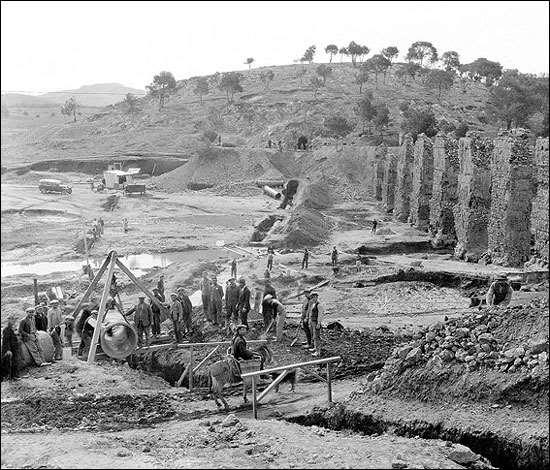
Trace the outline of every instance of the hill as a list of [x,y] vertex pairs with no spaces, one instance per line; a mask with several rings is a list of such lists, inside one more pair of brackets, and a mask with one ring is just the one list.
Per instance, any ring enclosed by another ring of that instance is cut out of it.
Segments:
[[2,106],[7,106],[9,110],[9,108],[57,108],[57,104],[56,104],[45,98],[41,96],[37,96],[15,93],[5,93],[7,94],[2,94],[1,98]]
[[53,92],[40,95],[40,97],[57,104],[62,104],[71,96],[75,98],[80,105],[90,107],[104,107],[122,101],[127,93],[131,93],[141,97],[146,91],[128,87],[118,83],[105,83],[100,84],[86,85],[76,89],[57,92]]

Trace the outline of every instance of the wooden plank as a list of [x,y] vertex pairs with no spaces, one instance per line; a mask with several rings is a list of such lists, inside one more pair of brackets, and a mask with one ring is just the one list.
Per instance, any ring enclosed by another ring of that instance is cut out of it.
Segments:
[[[203,346],[229,345],[232,343],[229,341],[224,341],[222,342],[214,342],[192,343],[170,343],[147,346],[136,349],[136,351],[145,350],[155,350],[170,347],[184,348],[194,346],[198,347]],[[247,344],[263,344],[268,341],[264,339],[262,340],[247,340]]]
[[193,347],[191,347],[190,350],[190,359],[189,378],[189,386],[188,388],[191,393],[193,389],[193,370],[194,358]]
[[193,370],[193,373],[197,373],[198,371],[204,364],[215,352],[219,350],[220,346],[221,345],[218,345],[203,359],[201,361]]
[[[322,287],[327,284],[330,283],[330,280],[325,280],[307,289],[312,291],[321,287]],[[294,298],[299,297],[306,288],[305,288],[301,290],[303,291],[302,292],[288,296],[285,300],[293,299]]]
[[75,318],[83,304],[87,301],[90,295],[93,291],[97,285],[101,277],[107,268],[109,261],[108,255],[105,260],[84,294],[80,301],[79,301],[72,314],[73,317]]
[[39,304],[38,291],[37,280],[35,277],[33,280],[33,290],[35,305],[37,305]]
[[177,387],[181,387],[181,385],[186,375],[188,374],[191,367],[191,361],[190,361],[176,383]]
[[327,358],[314,360],[306,362],[291,364],[263,370],[246,373],[241,375],[241,377],[253,377],[265,374],[269,374],[272,372],[277,372],[282,371],[286,369],[293,369],[306,366],[324,364],[332,362],[337,362],[341,361],[341,356],[334,356]]
[[252,376],[252,398],[253,416],[256,420],[258,416],[257,411],[257,404],[258,406],[257,399],[256,380],[256,376]]
[[287,370],[283,371],[272,383],[270,383],[268,387],[262,391],[258,397],[257,396],[257,401],[259,402],[275,387],[280,383],[289,372],[288,368]]
[[326,369],[327,377],[327,388],[328,402],[331,403],[332,403],[332,389],[331,376],[331,372],[330,363],[327,363],[327,371]]
[[108,271],[101,299],[96,323],[92,339],[87,362],[90,364],[94,362],[95,358],[96,350],[103,321],[105,314],[105,307],[107,299],[109,295],[110,287],[116,261],[116,251],[111,251]]

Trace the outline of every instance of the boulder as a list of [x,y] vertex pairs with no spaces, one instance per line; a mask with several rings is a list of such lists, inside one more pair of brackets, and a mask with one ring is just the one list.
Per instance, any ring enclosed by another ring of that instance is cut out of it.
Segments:
[[495,340],[492,334],[488,333],[481,333],[477,338],[479,342],[485,342],[489,343]]
[[397,349],[397,353],[399,358],[403,359],[407,358],[408,353],[414,348],[411,346],[404,346],[402,347]]
[[236,425],[239,423],[239,419],[235,416],[236,415],[232,413],[228,415],[227,416],[222,422],[221,425],[223,427],[231,427]]
[[422,355],[421,349],[417,347],[418,348],[414,348],[409,351],[406,357],[406,359],[408,362],[413,364],[417,362],[421,359]]
[[513,355],[515,358],[519,358],[525,356],[526,351],[525,350],[523,347],[519,347],[514,349]]
[[455,355],[450,350],[446,349],[445,349],[439,355],[443,361],[448,362],[452,361],[454,359]]
[[459,328],[455,331],[455,335],[457,338],[461,338],[469,336],[470,332],[471,331],[467,328],[462,327],[464,328]]
[[538,355],[538,360],[540,365],[542,366],[547,363],[548,363],[548,353],[545,351],[539,354]]
[[549,344],[547,340],[541,339],[537,339],[539,340],[532,340],[529,344],[529,352],[532,354],[538,354],[548,350]]

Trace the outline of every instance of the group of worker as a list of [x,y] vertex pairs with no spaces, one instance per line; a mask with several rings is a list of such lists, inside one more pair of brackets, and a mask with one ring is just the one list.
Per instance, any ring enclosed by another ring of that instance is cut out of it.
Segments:
[[104,233],[104,221],[101,217],[98,219],[93,219],[89,233],[90,233],[94,242],[96,242]]

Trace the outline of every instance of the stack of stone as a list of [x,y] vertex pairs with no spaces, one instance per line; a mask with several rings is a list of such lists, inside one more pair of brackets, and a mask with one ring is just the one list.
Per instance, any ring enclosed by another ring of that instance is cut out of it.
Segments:
[[414,144],[411,134],[406,134],[403,139],[403,143],[400,150],[397,166],[397,179],[395,196],[394,201],[394,209],[393,216],[396,221],[405,222],[408,220],[410,211],[410,200],[412,189],[412,169],[414,158]]
[[533,152],[528,132],[522,129],[515,129],[509,132],[501,133],[495,141],[495,145],[491,167],[491,177],[492,183],[490,220],[488,226],[488,253],[493,263],[517,267],[521,266],[530,258],[530,243],[531,237],[530,224],[532,199],[534,195],[533,166]]
[[420,230],[427,231],[430,224],[430,201],[432,196],[433,176],[433,145],[431,140],[424,134],[419,134],[414,149],[414,156],[412,176],[412,193],[410,201],[410,213],[409,218],[410,222]]
[[549,258],[549,160],[549,138],[538,138],[535,147],[535,156],[537,191],[532,206],[532,227],[535,238],[535,256],[541,261],[543,265],[548,266]]

